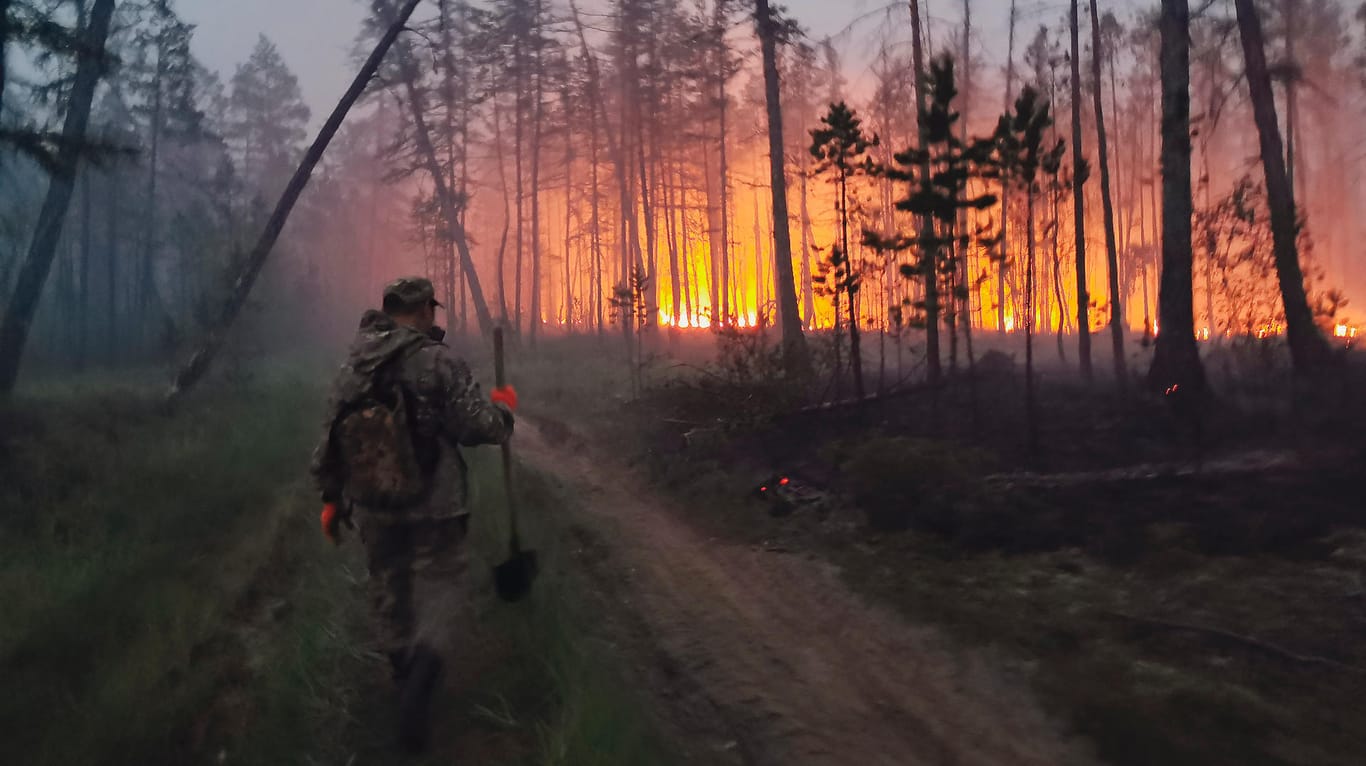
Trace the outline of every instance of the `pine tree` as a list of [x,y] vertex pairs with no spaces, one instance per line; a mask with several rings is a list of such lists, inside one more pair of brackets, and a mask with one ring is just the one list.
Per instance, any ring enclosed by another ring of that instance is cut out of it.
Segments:
[[[821,120],[821,127],[811,130],[812,144],[809,152],[817,161],[814,172],[831,174],[835,192],[836,215],[839,222],[840,240],[831,247],[829,285],[833,292],[835,313],[839,316],[841,296],[847,296],[850,339],[850,363],[854,378],[856,396],[861,400],[865,395],[857,301],[862,276],[852,262],[849,234],[851,219],[849,181],[858,174],[868,172],[873,168],[869,150],[878,145],[878,137],[865,134],[861,119],[843,102],[832,104]],[[835,359],[837,380],[842,374],[839,355],[840,329],[837,321],[835,332]]]
[[1038,173],[1056,174],[1066,145],[1060,140],[1051,147],[1046,144],[1046,135],[1053,122],[1049,105],[1031,85],[1022,90],[1013,110],[1000,119],[995,136],[998,163],[1002,166],[1005,179],[1025,192],[1026,200],[1027,258],[1024,294],[1024,326],[1026,338],[1026,401],[1028,421],[1028,440],[1032,454],[1039,450],[1037,404],[1035,389],[1033,340],[1036,311],[1035,303],[1036,246],[1034,205],[1039,190]]
[[269,197],[278,192],[291,172],[305,138],[310,111],[304,102],[297,78],[286,65],[277,48],[267,37],[261,35],[247,61],[238,66],[232,78],[225,135],[234,150],[240,173],[262,196]]
[[902,266],[902,275],[911,280],[932,274],[933,292],[927,289],[925,302],[916,305],[927,326],[941,317],[930,305],[930,295],[947,295],[951,300],[939,307],[950,328],[955,328],[968,287],[957,280],[961,270],[960,259],[970,244],[994,246],[995,238],[981,232],[973,233],[957,229],[961,212],[983,210],[996,204],[999,198],[994,194],[968,195],[968,182],[974,176],[995,176],[994,145],[991,139],[962,140],[958,127],[960,115],[954,110],[958,92],[953,58],[946,54],[932,61],[924,86],[929,97],[919,117],[921,145],[894,155],[896,166],[878,171],[908,185],[908,195],[895,203],[898,210],[909,212],[926,222],[915,237],[897,233],[887,237],[865,231],[865,241],[882,250],[912,251],[915,260]]

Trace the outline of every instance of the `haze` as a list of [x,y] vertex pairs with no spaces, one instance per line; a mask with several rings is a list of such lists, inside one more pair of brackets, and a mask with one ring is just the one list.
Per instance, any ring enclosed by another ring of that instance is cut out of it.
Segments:
[[[194,43],[196,54],[211,68],[227,77],[250,52],[259,34],[265,34],[276,43],[290,68],[297,74],[316,123],[320,122],[353,76],[352,48],[366,5],[355,0],[182,0],[175,6],[186,19],[198,25]],[[904,17],[906,2],[885,3],[868,0],[790,0],[785,4],[816,41],[831,36],[844,54],[846,73],[853,80],[867,66],[862,53],[873,47],[866,43],[877,33],[878,21],[888,9]],[[978,0],[974,3],[975,51],[993,70],[1004,65],[1010,0]],[[936,43],[962,22],[961,2],[940,1],[928,3]],[[1040,21],[1065,13],[1065,6],[1058,4],[1019,3],[1021,29],[1030,34]],[[1130,2],[1101,2],[1123,17],[1132,12]]]

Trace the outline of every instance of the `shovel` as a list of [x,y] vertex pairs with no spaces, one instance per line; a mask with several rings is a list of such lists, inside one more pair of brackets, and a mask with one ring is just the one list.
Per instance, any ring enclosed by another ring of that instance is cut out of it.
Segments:
[[[538,560],[535,550],[522,550],[519,537],[517,505],[513,491],[512,472],[512,456],[510,442],[506,441],[501,445],[505,493],[510,520],[509,558],[494,568],[495,587],[499,598],[508,602],[516,602],[526,596],[538,572]],[[506,386],[504,358],[504,340],[502,327],[494,329],[495,381],[498,387]]]

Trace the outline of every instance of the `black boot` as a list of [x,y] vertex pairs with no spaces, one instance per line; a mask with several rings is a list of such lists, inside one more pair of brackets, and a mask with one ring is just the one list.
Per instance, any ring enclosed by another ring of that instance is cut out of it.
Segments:
[[441,674],[442,664],[436,653],[426,646],[419,645],[413,649],[400,690],[399,734],[402,745],[409,753],[417,754],[425,750],[429,736],[430,720],[430,702]]

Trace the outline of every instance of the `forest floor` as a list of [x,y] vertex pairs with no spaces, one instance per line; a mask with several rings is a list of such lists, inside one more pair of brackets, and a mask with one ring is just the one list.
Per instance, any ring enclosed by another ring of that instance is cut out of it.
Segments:
[[301,479],[322,403],[315,370],[278,370],[201,391],[172,419],[159,413],[149,381],[101,380],[33,388],[0,414],[0,592],[8,617],[0,627],[0,721],[9,756],[24,764],[115,763],[851,764],[864,763],[1359,764],[1366,753],[1366,713],[1356,703],[1366,661],[1366,506],[1361,502],[1366,412],[1359,384],[1316,396],[1277,396],[1274,377],[1211,404],[1199,435],[1163,402],[1045,379],[1040,450],[1027,450],[1018,375],[999,367],[937,389],[907,389],[863,405],[811,408],[766,380],[761,360],[713,365],[710,339],[655,364],[644,389],[633,397],[602,346],[585,339],[514,356],[510,374],[527,402],[516,444],[519,496],[546,569],[528,603],[498,605],[486,575],[506,539],[496,461],[473,450],[475,625],[442,693],[432,756],[414,761],[394,756],[392,696],[382,659],[368,651],[362,560],[354,540],[337,551],[318,539],[315,503]]

